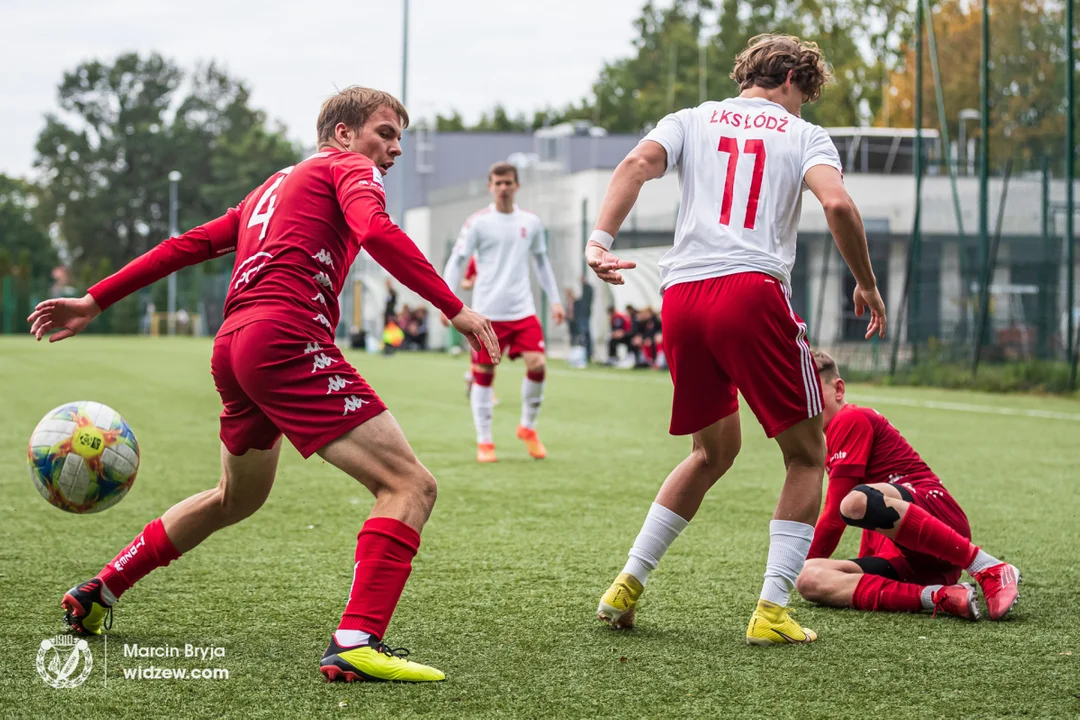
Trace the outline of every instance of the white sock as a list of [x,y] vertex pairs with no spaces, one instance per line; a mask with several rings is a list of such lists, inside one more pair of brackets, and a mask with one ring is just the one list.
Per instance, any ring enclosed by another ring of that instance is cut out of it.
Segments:
[[770,525],[770,544],[764,582],[760,598],[781,606],[786,606],[796,580],[803,567],[811,545],[815,526],[793,521],[771,520]]
[[369,633],[363,631],[353,630],[342,630],[340,629],[335,632],[335,639],[338,645],[345,647],[354,647],[360,645],[367,645],[371,637]]
[[522,383],[521,393],[522,397],[522,405],[521,426],[530,429],[534,429],[541,406],[545,381],[537,382],[525,377]]
[[118,599],[102,580],[100,591],[101,597],[104,602],[110,606],[115,605]]
[[934,610],[934,605],[932,595],[943,587],[942,585],[930,585],[923,588],[920,598],[923,611],[924,610]]
[[972,575],[987,568],[1002,563],[998,559],[986,553],[982,549],[978,549],[976,557],[972,562],[967,569],[968,573]]
[[470,391],[470,401],[477,434],[477,444],[489,444],[493,443],[491,430],[492,424],[493,406],[492,402],[493,390],[492,386],[484,386],[474,383]]
[[645,586],[650,572],[655,569],[670,545],[688,525],[688,521],[669,509],[653,502],[641,530],[629,552],[629,558],[622,572],[631,574]]

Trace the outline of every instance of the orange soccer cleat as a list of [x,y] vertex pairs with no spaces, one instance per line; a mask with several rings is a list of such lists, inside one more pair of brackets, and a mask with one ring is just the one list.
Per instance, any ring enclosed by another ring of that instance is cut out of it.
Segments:
[[479,443],[477,446],[477,462],[482,463],[492,463],[497,461],[494,444],[490,443]]
[[531,457],[538,459],[544,459],[546,456],[546,449],[540,440],[535,429],[527,428],[520,426],[517,429],[517,437],[524,442]]

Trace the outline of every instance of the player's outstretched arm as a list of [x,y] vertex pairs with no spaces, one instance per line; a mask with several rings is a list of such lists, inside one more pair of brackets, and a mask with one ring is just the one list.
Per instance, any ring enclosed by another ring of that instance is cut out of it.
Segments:
[[27,320],[31,325],[31,332],[39,340],[51,332],[50,343],[73,336],[80,332],[100,313],[118,301],[182,268],[230,253],[235,250],[240,213],[239,205],[220,217],[179,236],[167,239],[151,250],[132,261],[115,273],[92,286],[83,298],[76,299],[66,298],[46,300],[38,304]]
[[877,286],[868,251],[868,245],[861,217],[857,208],[844,186],[841,173],[830,165],[816,165],[805,172],[804,181],[821,203],[831,232],[837,247],[857,282],[854,298],[856,315],[862,317],[866,308],[870,308],[871,316],[866,335],[868,339],[876,334],[883,339],[886,335],[887,321],[885,306]]
[[636,263],[620,260],[610,251],[614,238],[635,203],[645,182],[663,176],[668,166],[667,150],[656,141],[646,140],[637,145],[616,168],[602,201],[597,222],[586,248],[586,258],[589,265],[600,279],[611,284],[624,284],[622,277],[618,270],[636,268]]

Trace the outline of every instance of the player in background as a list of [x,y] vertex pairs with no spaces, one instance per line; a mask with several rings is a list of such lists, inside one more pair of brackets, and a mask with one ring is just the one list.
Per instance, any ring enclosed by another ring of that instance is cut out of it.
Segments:
[[741,88],[740,96],[685,109],[665,117],[615,169],[585,253],[590,266],[607,283],[622,284],[621,270],[635,267],[609,252],[615,236],[646,182],[678,168],[682,196],[673,247],[660,261],[664,345],[674,386],[670,433],[693,436],[691,454],[666,478],[631,549],[626,566],[600,600],[598,616],[615,627],[631,626],[648,576],[697,511],[706,492],[731,466],[742,444],[736,391],[741,392],[768,437],[777,439],[787,474],[770,527],[770,543],[763,588],[745,634],[749,644],[808,643],[817,637],[790,618],[786,605],[809,550],[820,503],[825,454],[821,393],[803,323],[790,305],[790,274],[794,263],[803,187],[807,185],[822,204],[835,242],[857,281],[854,298],[857,315],[871,308],[867,337],[886,334],[886,316],[870,261],[860,214],[844,188],[839,156],[826,130],[800,119],[801,105],[816,100],[829,77],[823,56],[816,44],[781,35],[761,35],[737,56],[731,76]]
[[[1004,563],[973,544],[967,517],[939,479],[894,426],[877,411],[845,402],[845,385],[833,358],[821,351],[813,354],[821,382],[827,451],[828,490],[807,561],[795,585],[804,599],[826,605],[872,611],[916,612],[931,610],[971,620],[980,619],[974,586],[957,582],[965,569],[981,586],[990,620],[1001,620],[1017,602],[1020,573],[1015,566]],[[857,560],[829,560],[848,525],[864,529]]]
[[[520,186],[516,167],[506,162],[498,162],[489,169],[488,188],[495,200],[488,207],[473,214],[465,223],[444,269],[444,278],[451,287],[457,287],[466,262],[475,254],[477,266],[472,304],[491,320],[501,348],[513,359],[523,355],[527,374],[522,384],[522,413],[516,436],[524,442],[531,456],[538,459],[546,458],[546,450],[537,434],[536,425],[543,397],[546,367],[543,332],[535,307],[529,277],[531,264],[552,307],[552,316],[557,325],[565,318],[553,270],[548,259],[543,225],[535,214],[518,208],[513,199]],[[477,461],[496,462],[496,456],[492,433],[494,366],[486,351],[474,351],[470,399],[477,435]]]
[[38,340],[51,331],[50,343],[77,334],[110,305],[178,269],[235,251],[237,257],[211,359],[211,372],[224,406],[220,421],[222,475],[218,486],[179,502],[150,524],[93,578],[72,588],[62,599],[67,621],[76,632],[98,634],[114,603],[142,577],[188,553],[214,532],[249,517],[264,503],[274,483],[283,433],[306,459],[314,453],[368,487],[376,500],[356,540],[352,581],[345,611],[319,667],[328,680],[435,681],[445,679],[442,671],[410,661],[383,642],[436,496],[436,480],[417,459],[394,417],[333,342],[340,312],[338,297],[357,253],[362,247],[397,280],[437,306],[478,350],[482,345],[496,363],[501,352],[489,321],[463,305],[413,243],[387,216],[382,178],[401,153],[400,136],[409,119],[405,109],[391,94],[352,86],[326,100],[317,121],[319,152],[294,166],[279,171],[220,218],[164,242],[94,286],[82,299],[52,299],[39,304],[28,320]]

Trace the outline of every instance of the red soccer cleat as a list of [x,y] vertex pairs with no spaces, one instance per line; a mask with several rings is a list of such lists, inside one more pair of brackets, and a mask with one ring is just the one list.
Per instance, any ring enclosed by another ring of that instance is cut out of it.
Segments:
[[934,603],[934,615],[940,612],[967,620],[976,621],[981,617],[976,602],[977,594],[974,586],[968,583],[962,583],[953,585],[943,586],[932,594],[932,599]]
[[989,619],[996,621],[1002,619],[1018,601],[1019,595],[1018,587],[1022,580],[1018,568],[1008,563],[999,563],[972,575],[982,590],[987,608]]

